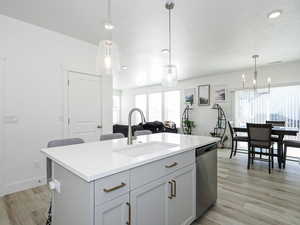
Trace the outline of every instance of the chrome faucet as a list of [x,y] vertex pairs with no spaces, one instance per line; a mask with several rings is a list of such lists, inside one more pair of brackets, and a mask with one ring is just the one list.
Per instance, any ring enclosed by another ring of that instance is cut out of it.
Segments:
[[140,113],[141,117],[142,123],[145,123],[146,122],[145,117],[142,110],[138,108],[134,108],[130,110],[128,117],[128,135],[127,144],[130,145],[132,144],[132,130],[131,121],[133,112],[135,112],[136,111]]

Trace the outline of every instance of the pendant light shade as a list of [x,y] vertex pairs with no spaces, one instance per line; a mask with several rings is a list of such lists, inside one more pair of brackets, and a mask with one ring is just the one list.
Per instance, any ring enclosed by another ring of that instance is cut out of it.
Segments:
[[114,28],[114,24],[112,23],[111,12],[111,0],[108,0],[107,3],[107,15],[106,22],[104,24],[104,28],[107,30],[113,30]]
[[178,79],[177,74],[177,69],[176,65],[173,65],[172,62],[172,54],[171,30],[171,12],[174,8],[175,4],[174,1],[170,0],[167,0],[165,6],[169,13],[169,47],[168,51],[169,55],[169,61],[167,65],[163,66],[162,79],[161,84],[162,82],[162,86],[167,87],[173,87],[177,86]]
[[117,44],[110,40],[103,40],[99,42],[97,56],[96,61],[97,69],[96,67],[97,72],[101,75],[106,75],[110,76],[118,74],[120,69],[119,54]]
[[163,67],[162,85],[162,86],[167,87],[173,87],[177,86],[178,81],[177,74],[177,67],[174,65],[166,65],[164,66]]

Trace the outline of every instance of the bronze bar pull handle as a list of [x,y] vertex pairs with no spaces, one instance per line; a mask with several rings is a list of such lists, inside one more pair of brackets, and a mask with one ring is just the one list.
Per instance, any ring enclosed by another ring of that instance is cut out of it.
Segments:
[[172,197],[176,197],[177,193],[177,184],[175,180],[172,180],[172,182],[174,185],[174,193],[172,193]]
[[178,164],[179,163],[175,162],[170,165],[166,165],[165,168],[171,168],[177,166]]
[[104,188],[103,191],[107,193],[114,191],[123,187],[127,185],[126,184],[122,182],[121,184],[112,188],[108,189]]
[[131,225],[131,205],[128,201],[126,204],[127,205],[129,210],[128,213],[128,222],[126,222],[127,225]]
[[174,198],[173,197],[173,183],[171,181],[167,182],[171,185],[171,192],[169,196],[167,197],[170,199]]

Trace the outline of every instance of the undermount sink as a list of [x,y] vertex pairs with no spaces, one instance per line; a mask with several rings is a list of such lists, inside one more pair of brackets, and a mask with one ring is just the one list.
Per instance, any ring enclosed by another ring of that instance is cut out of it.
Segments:
[[126,155],[132,157],[136,157],[144,155],[152,154],[156,152],[160,152],[171,148],[177,147],[179,145],[162,142],[150,142],[148,143],[140,143],[128,146],[124,148],[120,149],[116,149],[115,152]]

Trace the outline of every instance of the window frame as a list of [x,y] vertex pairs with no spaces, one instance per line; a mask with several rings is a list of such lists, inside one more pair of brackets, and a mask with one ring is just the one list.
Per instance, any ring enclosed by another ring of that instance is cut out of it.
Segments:
[[[134,94],[134,105],[136,108],[136,96],[141,95],[145,95],[146,97],[146,108],[145,117],[148,122],[149,118],[149,95],[157,93],[160,93],[161,95],[161,114],[162,122],[164,122],[166,120],[165,115],[165,93],[169,92],[173,92],[175,91],[179,92],[180,101],[179,106],[179,117],[181,120],[182,106],[182,90],[180,89],[173,89],[171,90],[152,91],[150,92],[145,93],[145,92]],[[176,127],[179,128],[181,127],[180,121],[179,124],[176,124]]]
[[114,113],[116,108],[114,105],[114,97],[118,97],[119,101],[118,99],[119,103],[118,114],[118,118],[116,123],[114,122],[114,118],[112,114],[112,120],[113,124],[116,124],[121,123],[121,114],[122,104],[121,95],[117,94],[113,94],[113,105],[112,109],[113,108],[112,112]]

